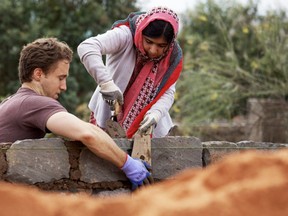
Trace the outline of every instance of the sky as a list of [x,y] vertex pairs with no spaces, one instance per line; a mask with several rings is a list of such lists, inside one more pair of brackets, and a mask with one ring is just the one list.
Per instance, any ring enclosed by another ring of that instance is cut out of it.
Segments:
[[[184,13],[186,9],[193,9],[198,2],[205,2],[205,0],[138,0],[138,5],[143,11],[148,10],[153,7],[156,6],[166,6],[173,10],[177,13]],[[267,9],[277,9],[282,8],[288,10],[288,3],[284,3],[288,0],[259,0],[259,9],[260,13],[264,12],[264,14]],[[246,4],[250,1],[248,0],[236,0],[241,3]]]

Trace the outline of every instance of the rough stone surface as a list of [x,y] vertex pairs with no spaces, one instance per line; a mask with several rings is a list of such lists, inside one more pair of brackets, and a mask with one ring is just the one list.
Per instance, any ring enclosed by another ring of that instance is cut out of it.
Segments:
[[202,167],[202,147],[201,142],[198,138],[194,137],[174,137],[170,136],[172,137],[156,138],[152,139],[151,143],[152,155],[152,167],[153,177],[160,180],[165,179],[174,175],[180,171],[193,167]]
[[[179,172],[180,171],[190,167],[202,167],[202,147],[201,142],[198,138],[192,137],[171,137],[157,138],[151,139],[152,166],[153,178],[160,180],[165,179]],[[82,174],[81,181],[91,183],[95,183],[105,181],[116,181],[127,180],[122,171],[110,163],[97,157],[87,149],[84,149],[80,156],[80,163],[79,167]],[[125,139],[117,139],[116,142],[120,148],[129,153],[132,148],[132,141]]]
[[98,192],[94,190],[91,194],[99,198],[110,198],[108,197],[112,198],[125,195],[131,195],[131,190],[122,188],[119,189],[107,191],[100,191]]
[[[80,155],[79,162],[79,168],[82,175],[81,176],[80,180],[88,183],[107,182],[123,180],[127,180],[127,179],[123,172],[117,167],[109,162],[98,157],[93,154],[89,149],[85,148],[81,153]],[[131,147],[131,140],[125,139],[115,139],[115,141],[119,147],[123,150],[127,152]]]
[[282,148],[287,148],[288,146],[287,144],[272,143],[266,142],[243,141],[241,141],[236,143],[223,141],[210,141],[208,142],[202,142],[203,148],[203,163],[206,164],[215,163],[220,160],[232,153],[237,153],[249,150],[273,151],[278,150]]
[[287,146],[287,144],[266,142],[262,142],[246,141],[240,141],[242,142],[237,142],[236,144],[240,150],[241,148],[242,152],[244,150],[271,150],[269,151],[277,150],[281,148],[286,148]]
[[218,161],[223,159],[223,157],[225,157],[230,154],[233,153],[239,152],[238,146],[234,143],[233,142],[221,141],[210,141],[208,142],[202,142],[203,147],[205,150],[207,149],[208,151],[203,151],[203,159],[205,160],[204,163],[208,165],[211,163],[213,164],[214,163]]
[[[83,192],[95,195],[97,194],[105,196],[113,193],[120,194],[129,191],[131,184],[121,170],[110,163],[96,156],[84,145],[80,142],[76,141],[69,141],[58,138],[48,138],[50,139],[26,140],[13,143],[1,143],[0,162],[0,176],[3,181],[27,183],[32,184],[44,190],[54,191]],[[241,153],[247,150],[256,150],[265,152],[288,147],[288,144],[283,143],[271,143],[247,141],[242,141],[237,143],[222,141],[217,141],[201,142],[197,137],[171,136],[162,138],[155,138],[151,140],[152,152],[152,173],[156,182],[172,178],[178,173],[190,168],[201,168],[219,161],[232,153]],[[129,139],[114,139],[118,146],[129,154],[131,154],[133,145],[133,140]]]
[[18,141],[12,144],[6,155],[8,164],[8,171],[6,176],[6,180],[16,182],[20,182],[24,183],[33,184],[37,182],[47,182],[63,178],[69,178],[69,169],[70,169],[68,152],[67,151],[63,140],[58,138],[52,138],[48,139],[44,138],[37,140],[28,140]]
[[80,180],[89,183],[94,183],[106,181],[111,181],[126,180],[125,176],[121,170],[114,165],[94,155],[90,150],[86,149],[85,149],[81,152],[80,159],[80,163],[79,167],[82,175],[81,176]]

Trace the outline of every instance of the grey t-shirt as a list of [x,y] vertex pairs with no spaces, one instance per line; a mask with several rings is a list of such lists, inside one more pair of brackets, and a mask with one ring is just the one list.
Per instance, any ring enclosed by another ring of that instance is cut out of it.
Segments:
[[9,98],[4,101],[0,104],[0,142],[14,142],[17,140],[30,139],[34,139],[43,138],[48,130],[46,127],[47,120],[55,113],[63,111],[67,111],[58,101],[50,97],[42,96],[38,94],[32,90],[25,88],[20,88],[17,93],[13,95]]

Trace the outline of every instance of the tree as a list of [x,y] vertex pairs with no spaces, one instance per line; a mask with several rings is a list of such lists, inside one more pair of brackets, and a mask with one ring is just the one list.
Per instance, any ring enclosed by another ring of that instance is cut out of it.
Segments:
[[[204,122],[210,122],[216,119],[230,119],[234,116],[240,114],[245,114],[247,99],[251,97],[258,97],[267,98],[269,97],[286,98],[288,94],[288,67],[286,62],[288,53],[288,26],[286,13],[283,11],[278,12],[272,11],[265,15],[258,15],[258,5],[253,3],[246,6],[241,5],[231,1],[219,2],[210,0],[205,4],[200,3],[195,11],[191,11],[184,21],[184,25],[180,38],[181,45],[184,50],[185,63],[183,72],[180,80],[178,83],[178,96],[174,108],[173,116],[182,123],[185,129]],[[189,94],[186,93],[189,88]]]
[[82,103],[87,101],[96,86],[95,82],[86,71],[84,67],[77,56],[76,51],[78,44],[88,37],[104,32],[111,27],[112,23],[116,20],[125,18],[130,12],[139,10],[135,7],[136,0],[41,0],[2,0],[0,7],[1,18],[0,31],[5,33],[0,35],[0,46],[1,50],[0,61],[0,98],[8,95],[14,93],[19,86],[17,74],[17,68],[20,51],[24,45],[40,37],[56,37],[65,42],[73,49],[74,55],[68,80],[68,91],[62,96],[60,100],[69,111],[74,112],[77,106]]

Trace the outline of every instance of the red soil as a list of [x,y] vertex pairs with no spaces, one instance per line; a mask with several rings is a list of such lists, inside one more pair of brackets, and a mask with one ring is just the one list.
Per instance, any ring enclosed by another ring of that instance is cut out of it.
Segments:
[[71,195],[50,193],[26,186],[12,184],[4,182],[0,183],[0,214],[10,216],[17,215],[26,216],[57,216],[76,216],[83,215],[87,216],[98,215],[123,215],[144,216],[163,215],[167,216],[172,215],[192,215],[211,216],[215,215],[228,216],[267,216],[288,215],[288,150],[281,150],[274,152],[260,152],[252,151],[231,155],[219,162],[204,169],[193,169],[187,170],[177,176],[172,180],[167,180],[142,189],[130,195],[104,198],[90,197],[84,194]]

